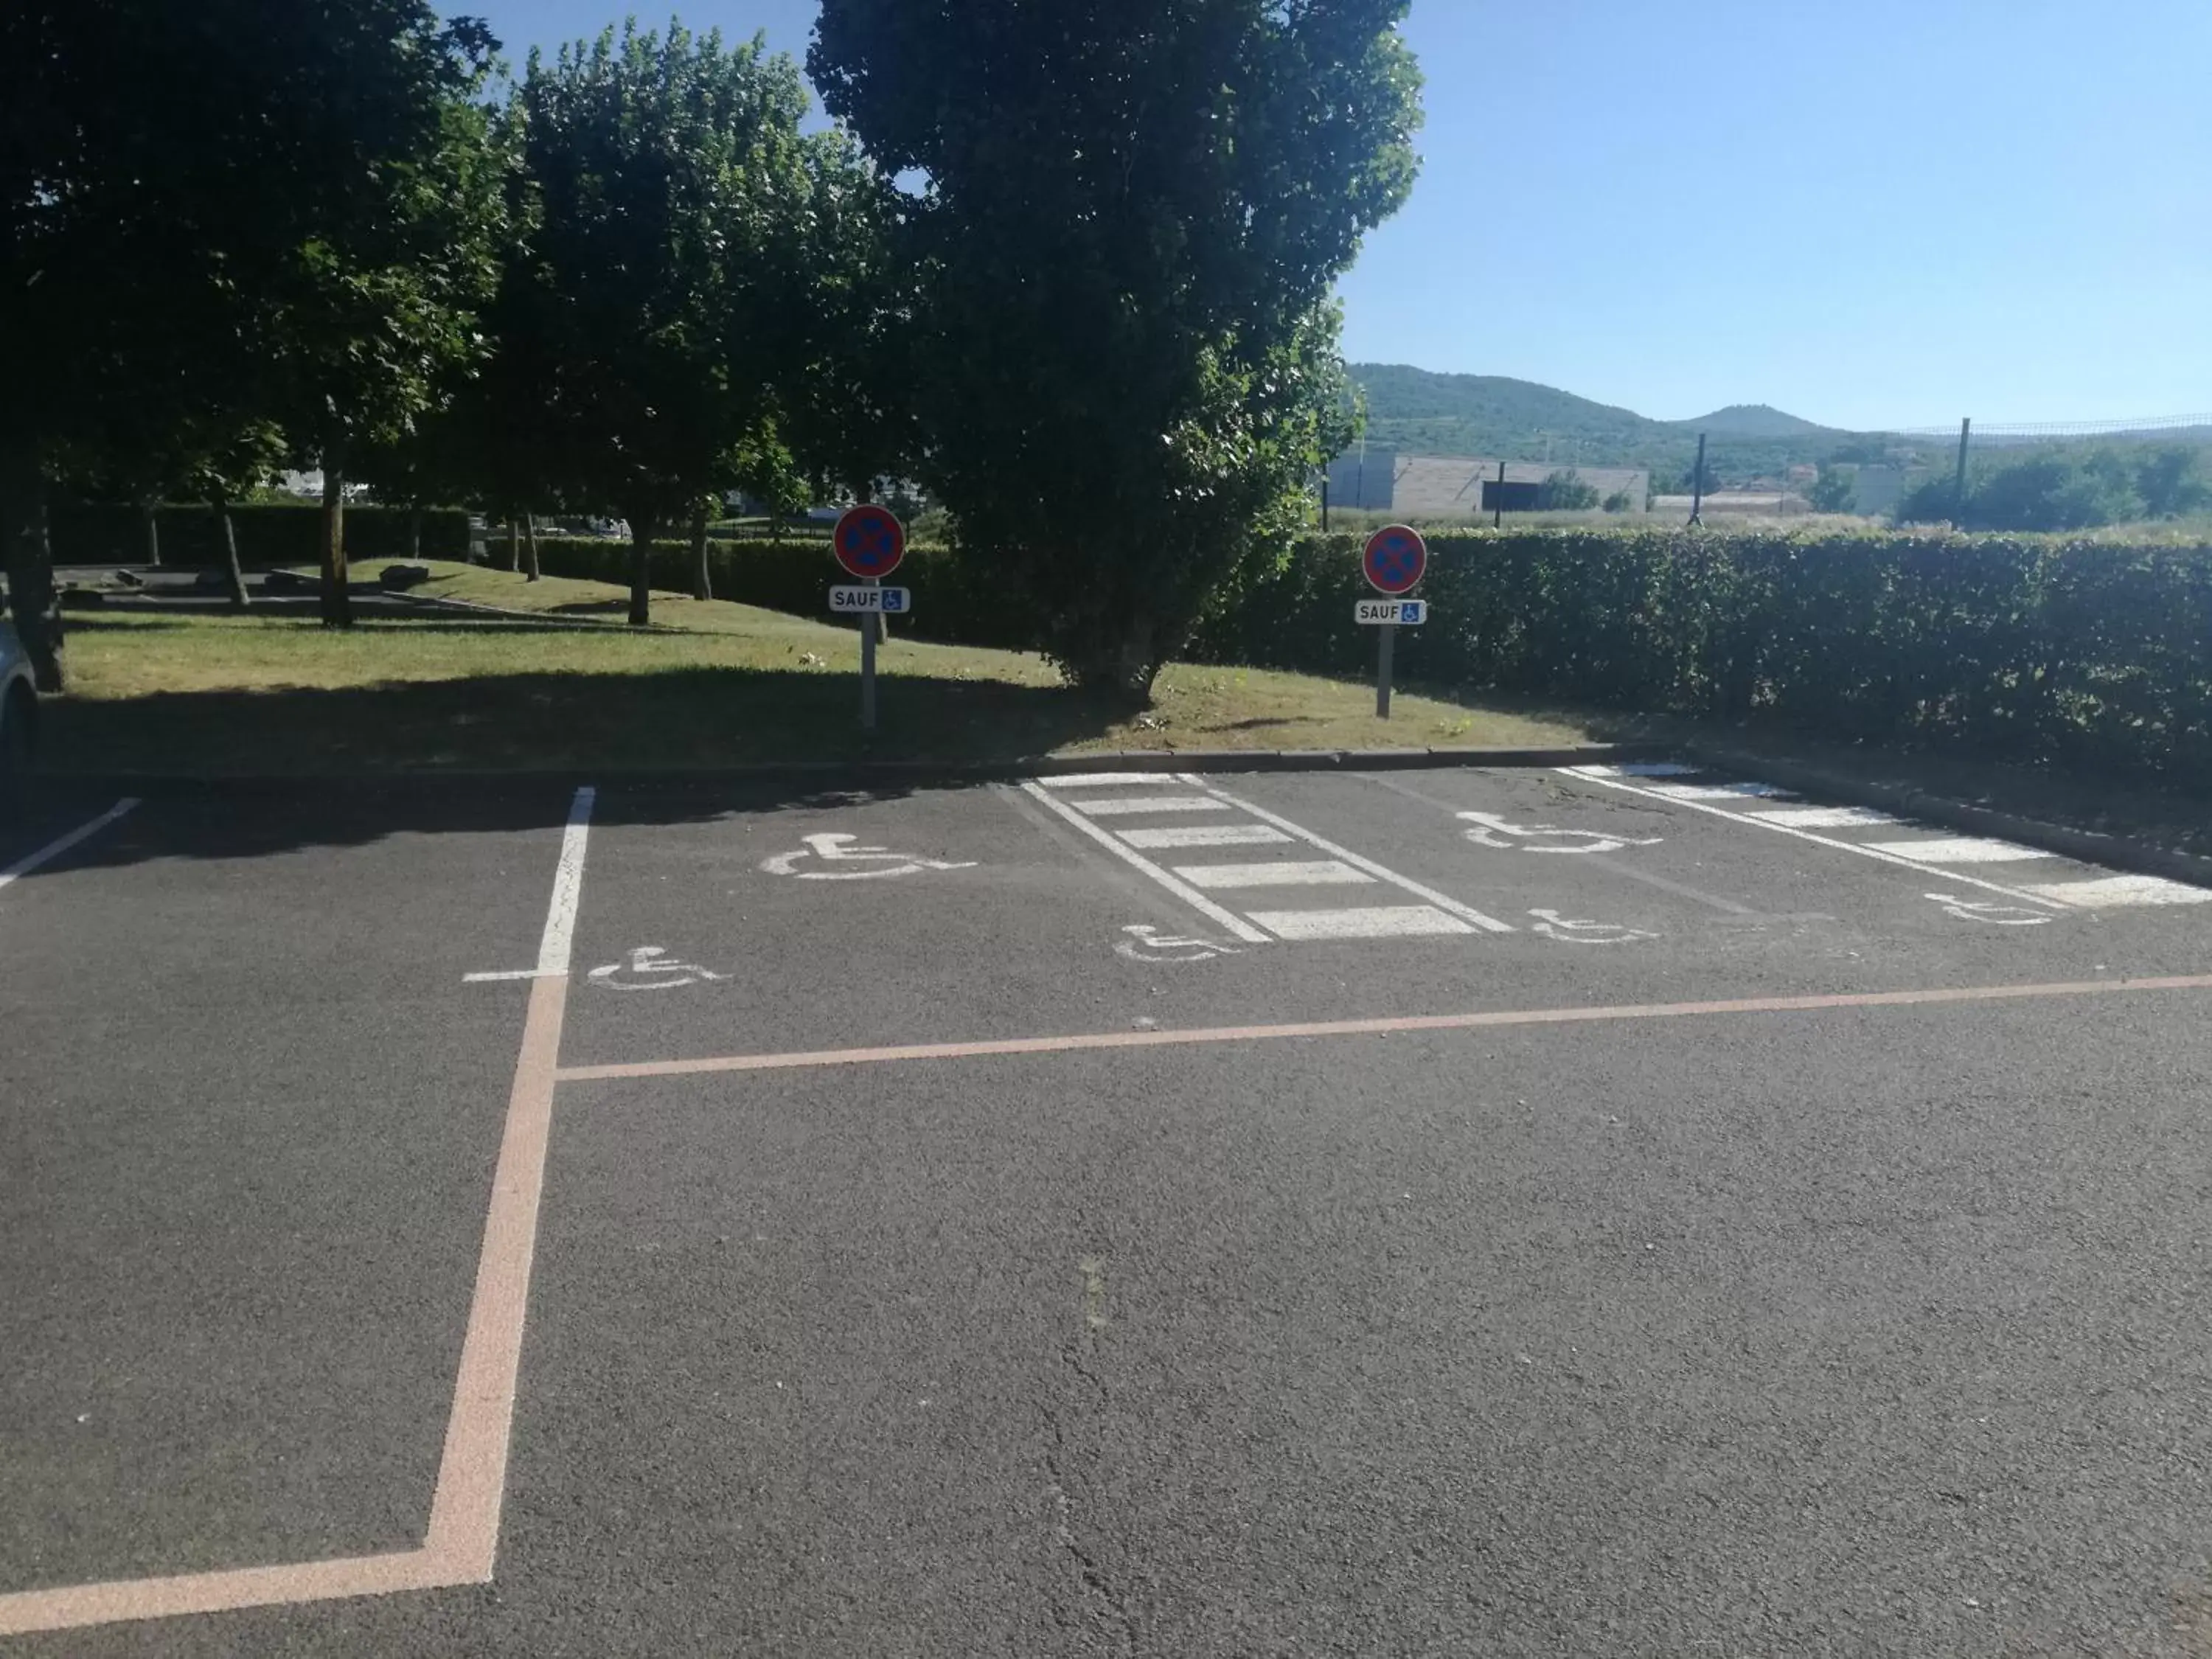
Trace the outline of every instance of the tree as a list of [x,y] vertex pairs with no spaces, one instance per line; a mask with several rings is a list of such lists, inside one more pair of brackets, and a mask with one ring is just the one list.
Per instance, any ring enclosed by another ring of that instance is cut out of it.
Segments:
[[1573,468],[1552,471],[1538,486],[1537,507],[1539,511],[1585,511],[1600,506],[1600,492],[1596,487],[1582,479]]
[[1601,510],[1608,514],[1622,514],[1631,511],[1634,505],[1632,495],[1627,490],[1622,489],[1606,496],[1601,504]]
[[342,461],[345,434],[401,426],[420,404],[428,366],[470,346],[463,298],[475,279],[468,139],[482,118],[465,101],[492,49],[482,25],[463,18],[441,26],[426,0],[324,0],[313,7],[231,0],[21,0],[0,11],[0,535],[7,543],[12,603],[43,684],[62,682],[42,502],[47,481],[62,464],[87,465],[143,492],[156,474],[229,479],[242,453],[257,449],[281,416],[296,447]]
[[763,39],[726,48],[718,32],[695,38],[673,23],[665,37],[630,25],[562,49],[552,64],[533,52],[520,94],[524,152],[539,207],[528,254],[551,332],[546,345],[562,458],[579,488],[627,518],[633,541],[630,622],[649,622],[648,550],[658,527],[690,515],[703,497],[737,482],[746,454],[767,446],[787,357],[795,266],[811,198],[805,145],[798,131],[807,99],[794,63],[767,53]]
[[351,622],[342,517],[348,468],[360,451],[399,444],[482,353],[477,313],[494,294],[506,223],[503,155],[494,140],[489,112],[476,101],[497,45],[479,21],[464,16],[442,24],[426,0],[343,0],[319,7],[276,7],[240,56],[256,84],[270,88],[270,147],[290,161],[293,180],[266,210],[283,228],[282,257],[259,275],[273,343],[266,397],[300,459],[323,471],[322,615],[326,625]]
[[58,471],[106,474],[143,501],[167,465],[131,452],[132,441],[159,435],[145,416],[155,405],[166,409],[208,346],[237,327],[241,312],[210,237],[239,172],[251,173],[250,157],[236,158],[227,171],[204,146],[223,113],[211,90],[220,50],[210,46],[216,25],[159,0],[16,0],[0,17],[0,544],[16,627],[43,690],[59,690],[66,682],[46,529],[46,489]]
[[2144,453],[2136,468],[2135,488],[2148,516],[2169,519],[2200,511],[2212,504],[2212,481],[2208,481],[2201,466],[2201,450],[2182,446],[2164,446]]
[[1856,480],[1855,471],[1829,461],[1818,463],[1816,479],[1807,489],[1807,500],[1814,512],[1825,514],[1849,514],[1854,510],[1856,500]]
[[1656,493],[1670,495],[1711,495],[1723,487],[1713,461],[1708,457],[1704,465],[1701,478],[1698,463],[1693,460],[1683,466],[1682,470],[1668,479],[1664,488],[1657,489]]
[[1407,0],[1155,0],[1142,7],[1049,7],[1006,0],[921,7],[906,0],[824,0],[808,66],[831,112],[848,123],[884,174],[917,178],[900,238],[915,280],[910,302],[920,480],[951,511],[963,544],[1025,600],[1042,643],[1077,684],[1140,697],[1206,610],[1280,556],[1302,519],[1305,483],[1351,436],[1331,287],[1356,256],[1363,234],[1401,204],[1413,179],[1419,75],[1395,28]]
[[1953,521],[1961,528],[2021,532],[2069,531],[2124,522],[2145,516],[2145,501],[2137,490],[2137,469],[2123,452],[2102,447],[2095,450],[2040,450],[2012,459],[1979,464],[1972,468],[1962,514],[1951,473],[1936,473],[1906,492],[1895,512],[1899,523]]
[[910,392],[915,370],[908,313],[908,272],[897,253],[902,198],[841,131],[807,136],[804,155],[809,206],[792,258],[780,263],[789,284],[781,303],[789,359],[778,397],[780,444],[759,447],[738,481],[748,492],[772,502],[848,493],[864,499],[878,494],[914,464],[921,450]]

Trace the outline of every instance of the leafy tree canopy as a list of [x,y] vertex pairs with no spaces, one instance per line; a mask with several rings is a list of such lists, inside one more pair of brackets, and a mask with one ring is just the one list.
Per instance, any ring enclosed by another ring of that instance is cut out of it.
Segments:
[[1824,461],[1819,464],[1815,480],[1807,489],[1808,501],[1815,512],[1828,514],[1848,514],[1853,510],[1856,499],[1856,481],[1853,472],[1844,467]]
[[1537,509],[1546,511],[1582,511],[1599,507],[1601,496],[1598,489],[1582,478],[1572,468],[1552,471],[1538,486]]
[[1907,492],[1895,510],[1899,523],[1948,521],[1972,530],[2069,531],[2186,514],[2212,506],[2212,481],[2206,478],[2201,451],[2186,446],[2042,447],[2024,453],[2002,451],[1970,466],[1963,512],[1951,474],[1933,475]]
[[526,280],[541,290],[527,305],[538,327],[564,469],[580,491],[621,511],[636,539],[631,620],[647,619],[643,554],[655,527],[688,514],[704,495],[788,466],[787,450],[775,434],[778,386],[791,381],[795,356],[815,335],[792,326],[806,274],[803,252],[816,219],[822,149],[800,137],[807,97],[793,62],[767,52],[763,38],[728,47],[717,32],[695,37],[673,22],[665,35],[632,23],[545,59],[533,52],[519,97],[526,167],[537,194]]
[[887,173],[917,178],[902,239],[914,270],[913,376],[922,478],[954,514],[963,541],[993,561],[1035,610],[1042,641],[1078,681],[1141,695],[1212,599],[1278,555],[1307,477],[1350,437],[1330,289],[1369,229],[1396,210],[1412,185],[1419,78],[1395,28],[1406,0],[1158,0],[1140,7],[1048,6],[1005,0],[928,8],[904,0],[824,0],[809,67],[827,102]]

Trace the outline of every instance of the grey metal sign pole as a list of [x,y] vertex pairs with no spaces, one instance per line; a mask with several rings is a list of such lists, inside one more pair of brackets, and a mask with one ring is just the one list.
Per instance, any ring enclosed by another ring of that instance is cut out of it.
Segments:
[[[873,732],[877,726],[876,660],[878,623],[878,613],[871,611],[864,615],[861,628],[861,724],[864,731]],[[879,578],[865,578],[866,587],[874,588],[880,586]]]
[[1379,628],[1376,714],[1378,719],[1388,720],[1390,716],[1395,635],[1398,629],[1394,623]]

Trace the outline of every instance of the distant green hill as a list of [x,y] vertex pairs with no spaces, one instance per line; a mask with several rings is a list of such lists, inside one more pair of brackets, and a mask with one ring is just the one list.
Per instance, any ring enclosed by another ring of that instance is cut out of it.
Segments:
[[1477,455],[1572,465],[1644,466],[1668,478],[1688,471],[1700,429],[1710,437],[1709,463],[1724,482],[1735,483],[1866,448],[1866,441],[1764,405],[1734,405],[1693,422],[1662,422],[1541,385],[1507,377],[1437,374],[1403,365],[1353,364],[1349,371],[1368,399],[1368,442],[1408,454]]
[[1787,440],[1801,438],[1832,441],[1850,435],[1838,429],[1826,428],[1765,404],[1734,404],[1698,419],[1667,423],[1693,433],[1701,429],[1712,437],[1726,436]]

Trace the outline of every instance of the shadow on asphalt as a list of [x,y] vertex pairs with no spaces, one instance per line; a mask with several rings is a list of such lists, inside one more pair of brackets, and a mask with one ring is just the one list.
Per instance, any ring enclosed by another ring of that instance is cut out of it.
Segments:
[[[47,773],[38,781],[30,813],[0,833],[0,868],[92,817],[123,794],[144,796],[149,805],[60,860],[61,866],[174,858],[252,859],[311,847],[367,843],[388,836],[495,833],[560,825],[576,784],[601,788],[595,823],[674,823],[817,805],[832,793],[859,787],[890,798],[947,783],[928,767],[982,764],[1014,771],[1060,747],[1103,733],[1120,712],[1106,701],[1069,689],[900,674],[882,680],[880,730],[872,743],[859,731],[856,678],[849,672],[693,666],[612,674],[524,671],[435,681],[393,681],[345,689],[177,691],[123,700],[54,699],[43,712]],[[775,766],[797,752],[817,761],[738,777],[738,769]],[[896,758],[897,769],[869,770],[870,762]],[[417,631],[473,625],[410,623]]]
[[[150,794],[135,810],[52,861],[18,878],[26,887],[62,870],[112,869],[168,860],[255,860],[310,849],[366,846],[395,836],[481,836],[557,830],[566,821],[577,783],[595,781],[581,773],[575,782],[544,777],[507,780],[453,778],[310,780],[281,787],[267,782],[227,787],[219,782]],[[593,829],[669,826],[711,822],[729,815],[824,809],[848,802],[856,793],[886,800],[947,790],[977,790],[984,784],[889,780],[856,785],[798,776],[713,781],[624,781],[611,773],[597,777]],[[115,803],[113,790],[94,791],[75,782],[49,781],[22,819],[0,830],[0,868],[85,824]],[[426,877],[438,871],[434,848],[424,853]]]

